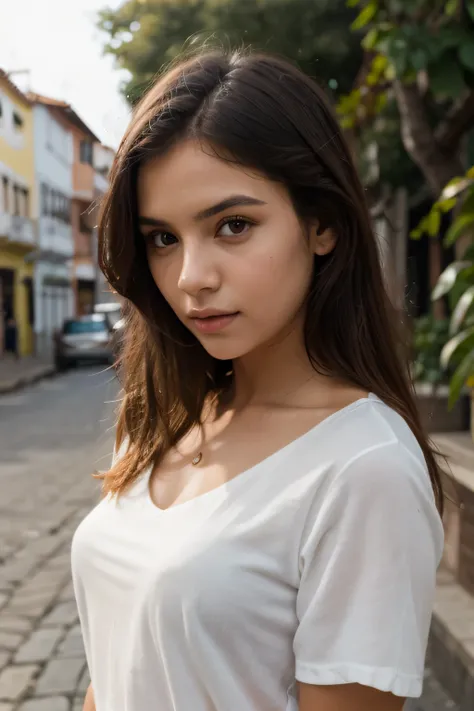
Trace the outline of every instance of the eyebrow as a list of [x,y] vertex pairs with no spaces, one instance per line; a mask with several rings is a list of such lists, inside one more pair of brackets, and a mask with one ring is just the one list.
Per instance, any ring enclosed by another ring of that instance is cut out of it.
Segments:
[[[216,204],[197,213],[194,217],[194,221],[201,221],[207,219],[233,207],[240,206],[265,205],[264,201],[244,195],[233,195]],[[142,216],[138,218],[141,225],[161,226],[167,224],[162,220]]]

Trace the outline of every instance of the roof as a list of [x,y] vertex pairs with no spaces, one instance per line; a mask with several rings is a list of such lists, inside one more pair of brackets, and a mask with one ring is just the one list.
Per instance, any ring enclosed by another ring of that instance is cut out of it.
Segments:
[[71,124],[77,128],[95,142],[100,143],[100,140],[74,110],[71,105],[64,101],[48,97],[38,94],[30,92],[28,95],[28,99],[33,103],[43,105],[56,110],[59,110],[62,116]]
[[52,107],[65,108],[69,106],[66,102],[32,92],[28,92],[28,96],[29,100],[33,103],[37,103]]
[[29,106],[31,102],[25,94],[13,83],[9,77],[8,73],[0,68],[0,83],[3,82],[14,94],[14,95],[24,103]]

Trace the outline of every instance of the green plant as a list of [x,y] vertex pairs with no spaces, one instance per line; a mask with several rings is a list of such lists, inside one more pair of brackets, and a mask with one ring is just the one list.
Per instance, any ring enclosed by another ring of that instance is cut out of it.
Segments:
[[[457,400],[466,384],[471,387],[474,385],[474,244],[471,243],[464,252],[461,259],[450,264],[440,276],[432,294],[433,301],[446,296],[449,300],[451,315],[449,322],[449,339],[444,346],[440,355],[440,365],[444,372],[451,374],[450,381],[449,407],[451,408]],[[472,199],[467,198],[459,215],[454,221],[445,238],[446,243],[454,233],[454,241],[467,234],[472,224],[466,219],[468,214],[465,207]]]
[[441,367],[440,360],[442,350],[449,338],[449,319],[437,320],[431,315],[427,315],[415,320],[414,325],[414,332],[413,347],[414,351],[413,370],[413,376],[415,381],[435,385],[446,384],[449,380],[449,374]]
[[[382,146],[382,151],[375,151],[372,160],[377,166],[369,172],[390,185],[399,180],[400,167],[398,158],[402,144],[410,158],[422,174],[435,201],[448,181],[464,172],[460,149],[463,137],[469,133],[474,121],[474,0],[346,0],[349,7],[357,8],[359,12],[351,27],[355,34],[360,37],[365,56],[363,65],[350,93],[339,98],[338,110],[343,126],[354,133],[360,144],[372,143],[375,147]],[[403,168],[410,179],[413,172],[406,163]],[[397,165],[395,176],[389,165]],[[394,129],[398,123],[399,133]]]

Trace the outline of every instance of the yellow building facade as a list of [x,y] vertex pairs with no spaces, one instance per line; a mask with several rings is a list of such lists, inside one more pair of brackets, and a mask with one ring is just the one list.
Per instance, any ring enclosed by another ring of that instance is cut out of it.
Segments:
[[36,219],[37,215],[37,199],[35,185],[33,112],[31,103],[2,70],[0,70],[0,357],[11,343],[11,329],[6,328],[13,318],[17,325],[17,335],[18,351],[20,355],[29,355],[34,351],[33,310],[33,265],[28,257],[37,247]]

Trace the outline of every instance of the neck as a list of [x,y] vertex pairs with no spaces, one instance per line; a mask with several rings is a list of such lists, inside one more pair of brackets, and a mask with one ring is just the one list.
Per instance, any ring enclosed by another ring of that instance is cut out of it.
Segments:
[[325,395],[329,388],[335,387],[331,378],[317,373],[310,363],[304,344],[302,325],[298,329],[295,324],[290,331],[279,338],[278,342],[271,343],[238,359],[233,362],[234,381],[232,407],[237,410],[251,406],[281,407],[295,405],[303,401],[301,396],[306,386],[311,383],[311,391],[314,399],[315,391],[320,390],[321,395]]

